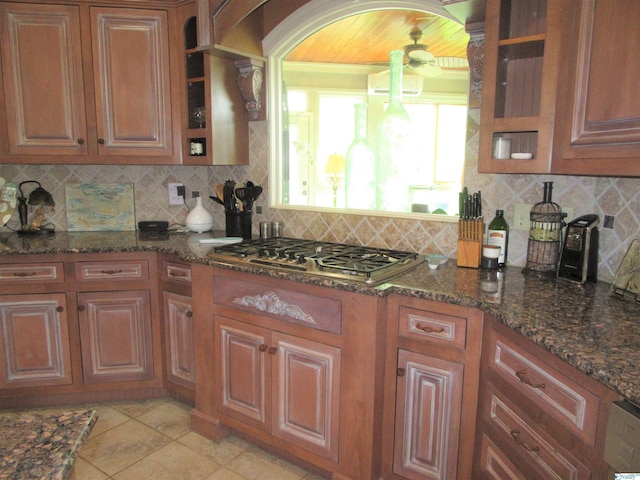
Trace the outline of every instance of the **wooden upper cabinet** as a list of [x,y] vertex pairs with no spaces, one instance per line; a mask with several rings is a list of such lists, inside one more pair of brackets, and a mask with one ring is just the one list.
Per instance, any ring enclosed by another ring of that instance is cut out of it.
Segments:
[[0,110],[0,163],[67,163],[71,164],[128,163],[156,164],[178,163],[180,156],[178,147],[174,153],[174,143],[180,140],[180,128],[174,133],[171,85],[169,35],[169,11],[165,9],[105,8],[85,5],[53,5],[10,3],[0,2],[0,33],[3,76],[0,80],[6,108]]
[[79,9],[73,6],[7,3],[0,3],[0,17],[1,47],[8,140],[5,153],[15,154],[84,155],[88,153],[87,142],[80,32]]
[[614,2],[599,0],[585,0],[571,4],[574,9],[566,18],[573,19],[566,36],[571,40],[571,47],[566,56],[567,71],[559,96],[558,122],[560,126],[554,147],[554,173],[636,176],[640,174],[640,97],[637,92],[640,63],[638,52],[640,48],[640,4],[636,2]]
[[98,138],[99,155],[172,155],[172,136],[168,33],[167,11],[93,7],[91,11],[91,23]]
[[[549,173],[551,164],[558,76],[560,61],[561,42],[567,41],[562,30],[563,10],[566,0],[488,0],[486,12],[485,52],[478,168],[480,173]],[[500,139],[510,146],[497,153],[495,146]],[[531,158],[525,159],[512,158],[512,154],[529,154]]]

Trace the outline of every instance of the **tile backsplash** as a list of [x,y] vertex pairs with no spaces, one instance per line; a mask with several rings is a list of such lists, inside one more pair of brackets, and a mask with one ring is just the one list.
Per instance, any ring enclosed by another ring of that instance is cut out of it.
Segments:
[[[229,178],[241,182],[250,180],[265,187],[265,191],[255,204],[263,209],[262,215],[254,215],[254,234],[260,220],[282,221],[286,227],[284,235],[417,251],[421,253],[440,253],[456,258],[457,244],[457,223],[374,216],[273,209],[268,206],[268,139],[266,122],[250,122],[250,165],[237,167],[66,165],[0,165],[0,176],[12,181],[37,180],[53,195],[56,202],[55,212],[48,217],[58,230],[67,230],[65,206],[65,184],[81,182],[133,182],[135,186],[135,209],[137,220],[165,219],[172,224],[183,224],[188,211],[185,206],[168,206],[167,183],[182,182],[187,188],[187,206],[194,206],[191,191],[199,191],[205,200],[204,204],[214,216],[214,228],[224,230],[224,214],[221,206],[209,200],[217,184]],[[496,209],[503,209],[508,222],[512,225],[515,203],[533,204],[542,201],[542,182],[553,181],[553,200],[561,206],[574,208],[574,217],[592,212],[600,215],[601,223],[604,215],[615,216],[613,229],[600,229],[599,278],[611,281],[631,241],[640,237],[640,178],[624,178],[535,175],[477,174],[477,166],[479,109],[470,109],[464,184],[472,191],[482,190],[486,216],[490,218]],[[511,230],[508,264],[518,266],[525,266],[528,232]],[[8,226],[16,229],[19,224],[16,213]]]

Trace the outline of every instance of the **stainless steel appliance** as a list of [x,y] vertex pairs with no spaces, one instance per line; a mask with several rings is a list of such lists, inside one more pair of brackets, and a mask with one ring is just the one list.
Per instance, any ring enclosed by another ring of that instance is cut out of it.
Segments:
[[594,214],[579,217],[569,222],[567,228],[560,260],[557,272],[557,276],[561,278],[565,278],[581,284],[587,281],[596,282],[597,278],[598,247],[599,239],[599,232],[597,227],[599,222],[599,217]]
[[319,241],[281,237],[277,238],[247,240],[239,243],[216,247],[208,254],[211,258],[230,263],[247,263],[263,267],[312,275],[354,281],[372,285],[377,285],[399,274],[414,268],[425,259],[416,253]]

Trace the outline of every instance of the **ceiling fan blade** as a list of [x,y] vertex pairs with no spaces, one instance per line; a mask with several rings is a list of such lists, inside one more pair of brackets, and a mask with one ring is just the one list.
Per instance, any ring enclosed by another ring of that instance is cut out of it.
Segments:
[[427,62],[431,62],[435,59],[434,55],[430,52],[426,50],[413,50],[408,53],[408,58],[413,61]]
[[423,64],[419,66],[413,67],[412,66],[412,70],[416,73],[425,77],[436,77],[442,75],[442,68],[437,65]]

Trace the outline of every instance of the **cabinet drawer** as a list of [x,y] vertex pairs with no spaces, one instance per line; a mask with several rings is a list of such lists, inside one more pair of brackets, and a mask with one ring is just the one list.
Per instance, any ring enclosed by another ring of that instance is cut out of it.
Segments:
[[521,392],[544,411],[557,420],[582,440],[593,446],[595,441],[599,401],[598,397],[556,369],[548,365],[538,358],[499,334],[495,334],[491,340],[491,349],[490,368]]
[[162,271],[163,279],[167,281],[174,281],[187,284],[191,284],[191,268],[187,265],[168,261],[164,261]]
[[412,338],[417,340],[437,343],[456,347],[464,349],[466,345],[467,318],[450,315],[432,311],[405,307],[400,307],[399,314],[399,335],[402,337]]
[[15,264],[9,265],[0,265],[0,283],[15,282],[40,282],[44,281],[49,282],[64,282],[64,271],[62,263],[35,263],[33,264],[25,264],[19,265]]
[[591,473],[587,467],[557,444],[550,444],[553,440],[546,438],[514,410],[505,399],[502,398],[494,391],[491,395],[488,422],[499,432],[502,442],[511,443],[518,453],[517,457],[525,462],[540,474],[540,478],[555,478],[565,480],[591,479]]
[[149,280],[149,269],[147,260],[135,260],[133,261],[116,261],[94,262],[77,262],[75,265],[75,273],[77,281],[114,280]]
[[515,465],[510,460],[508,455],[501,451],[487,435],[483,433],[480,448],[480,467],[485,474],[489,478],[493,480],[527,480],[527,477],[519,471]]
[[226,278],[215,274],[213,283],[214,303],[234,308],[239,308],[271,316],[283,321],[333,333],[340,334],[342,325],[342,303],[339,299],[329,298],[281,288],[274,288],[261,284],[243,280]]

